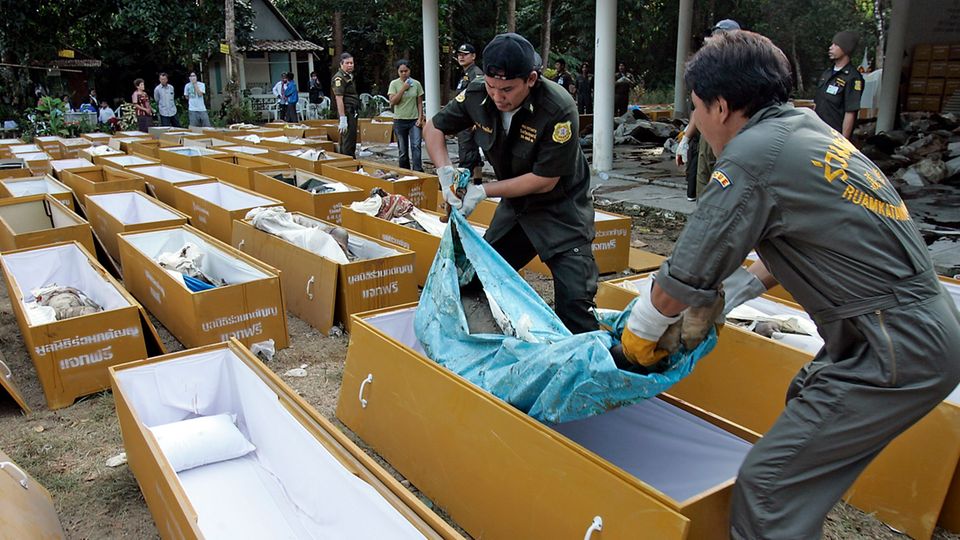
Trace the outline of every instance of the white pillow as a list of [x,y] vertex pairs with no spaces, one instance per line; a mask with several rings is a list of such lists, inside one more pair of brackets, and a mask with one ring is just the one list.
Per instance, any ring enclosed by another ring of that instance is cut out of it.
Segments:
[[149,428],[156,438],[163,453],[176,472],[241,457],[257,449],[244,436],[235,425],[230,414],[211,415],[170,423]]

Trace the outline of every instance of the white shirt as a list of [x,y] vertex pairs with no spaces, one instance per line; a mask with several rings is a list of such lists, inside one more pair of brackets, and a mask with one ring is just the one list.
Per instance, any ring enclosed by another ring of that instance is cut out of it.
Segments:
[[509,134],[512,121],[513,117],[519,108],[512,111],[506,112],[501,111],[502,122],[504,133]]
[[206,111],[206,109],[203,97],[205,93],[205,83],[197,81],[196,84],[200,92],[198,96],[193,87],[194,83],[188,82],[185,86],[184,91],[184,95],[188,97],[188,110],[197,112]]
[[110,119],[115,118],[115,114],[113,110],[108,106],[104,108],[99,109],[98,122],[104,124],[108,123]]

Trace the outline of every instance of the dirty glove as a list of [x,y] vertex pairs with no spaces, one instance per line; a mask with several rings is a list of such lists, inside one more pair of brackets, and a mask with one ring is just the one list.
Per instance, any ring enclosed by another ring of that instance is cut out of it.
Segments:
[[454,205],[454,207],[459,208],[464,217],[468,217],[475,209],[478,204],[487,197],[486,191],[482,184],[472,184],[472,183],[467,186],[466,192],[460,205]]
[[724,309],[724,294],[722,288],[715,302],[711,305],[700,307],[689,307],[683,312],[680,335],[680,340],[687,351],[693,350],[705,339],[711,328],[715,328],[719,332],[724,323],[723,313]]
[[680,316],[669,317],[660,313],[652,303],[650,288],[643,288],[636,302],[633,306],[621,338],[624,354],[629,361],[637,365],[645,367],[653,366],[667,355],[667,350],[658,349],[658,342],[670,325],[680,320]]
[[457,180],[459,175],[457,169],[451,165],[447,165],[437,169],[441,190],[444,200],[448,206],[458,208],[462,205],[462,201],[456,194],[456,188],[454,184]]
[[347,120],[347,116],[340,116],[339,119],[339,124],[338,128],[341,135],[345,134],[348,128]]
[[676,150],[676,162],[678,166],[682,166],[688,162],[688,155],[690,143],[689,138],[685,134],[681,133],[682,137],[680,141]]
[[758,277],[743,267],[739,267],[736,271],[723,281],[723,288],[726,300],[726,304],[723,311],[725,317],[731,310],[748,301],[761,295],[767,291],[766,287]]

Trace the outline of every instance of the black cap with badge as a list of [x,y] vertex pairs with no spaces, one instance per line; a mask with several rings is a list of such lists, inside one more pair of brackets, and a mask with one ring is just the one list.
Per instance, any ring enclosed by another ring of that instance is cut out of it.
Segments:
[[463,43],[457,48],[456,53],[459,54],[475,54],[476,50],[474,46],[468,43]]
[[536,67],[536,54],[533,47],[528,40],[516,33],[506,33],[495,36],[483,51],[484,74],[491,77],[504,80],[519,78],[527,78]]

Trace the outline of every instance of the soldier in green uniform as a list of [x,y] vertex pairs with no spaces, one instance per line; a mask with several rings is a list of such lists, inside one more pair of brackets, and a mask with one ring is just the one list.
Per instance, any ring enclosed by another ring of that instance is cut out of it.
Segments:
[[[710,182],[668,260],[661,267],[649,292],[645,290],[631,312],[623,341],[626,354],[642,364],[655,353],[657,339],[687,306],[707,306],[717,301],[721,284],[730,304],[742,302],[779,281],[814,319],[826,345],[789,385],[785,410],[743,462],[732,496],[731,536],[736,539],[820,538],[825,516],[874,457],[892,440],[941,402],[960,383],[960,314],[938,280],[923,239],[892,184],[872,162],[809,111],[786,104],[791,90],[791,67],[785,55],[765,37],[744,30],[713,36],[687,64],[685,78],[692,91],[698,128],[719,157]],[[746,271],[739,266],[754,247],[762,260]],[[693,323],[683,339],[705,331]]]
[[[475,127],[471,126],[457,134],[459,153],[459,167],[471,170],[473,178],[481,178],[483,162],[474,134]],[[464,43],[456,50],[456,59],[463,70],[463,74],[456,88],[457,93],[463,92],[472,81],[483,78],[483,72],[476,63],[476,50],[472,44]]]
[[343,52],[340,57],[340,68],[332,79],[332,90],[335,97],[337,109],[339,113],[340,153],[354,157],[356,152],[357,122],[360,104],[354,78],[354,58],[349,52]]
[[[595,330],[599,327],[591,312],[597,288],[598,271],[591,247],[594,236],[594,211],[589,190],[590,178],[588,164],[578,142],[578,115],[575,102],[567,91],[551,81],[541,79],[536,71],[538,60],[531,44],[520,35],[509,33],[496,36],[483,51],[484,78],[472,82],[426,124],[424,135],[428,151],[437,167],[445,200],[468,216],[480,201],[489,196],[502,198],[484,238],[517,270],[537,256],[552,270],[555,293],[555,311],[568,329],[575,333]],[[475,126],[476,140],[493,166],[497,181],[470,185],[462,200],[449,189],[455,173],[446,149],[443,135],[457,133]]]
[[841,31],[834,36],[828,54],[834,65],[826,70],[819,78],[814,101],[817,115],[831,127],[848,139],[852,137],[860,104],[864,83],[863,77],[851,62],[850,55],[855,49],[859,40],[859,35],[851,31]]

